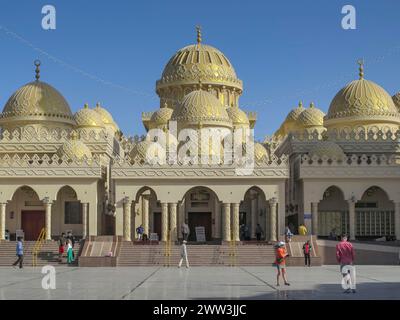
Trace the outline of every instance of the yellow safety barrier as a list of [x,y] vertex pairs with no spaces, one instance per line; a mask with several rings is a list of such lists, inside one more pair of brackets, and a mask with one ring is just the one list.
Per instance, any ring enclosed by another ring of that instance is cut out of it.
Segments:
[[33,267],[36,267],[37,265],[37,259],[38,255],[40,252],[44,242],[46,238],[46,232],[45,228],[43,228],[40,233],[38,238],[33,248],[32,253],[32,263]]

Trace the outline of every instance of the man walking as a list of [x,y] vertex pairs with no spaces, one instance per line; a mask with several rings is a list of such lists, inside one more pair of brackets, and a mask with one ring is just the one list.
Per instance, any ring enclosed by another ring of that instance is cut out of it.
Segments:
[[263,233],[263,231],[260,225],[261,224],[257,224],[255,232],[257,241],[259,242],[261,239],[261,237]]
[[20,237],[18,237],[18,240],[16,248],[16,254],[18,257],[17,261],[13,264],[14,269],[19,263],[19,268],[22,269],[23,267],[23,249],[22,238]]
[[185,240],[183,240],[181,248],[181,258],[178,267],[181,268],[183,261],[184,260],[185,260],[186,266],[186,268],[189,268],[189,265],[187,253],[187,249],[186,245],[187,241]]
[[310,242],[310,240],[306,240],[308,241],[303,245],[303,251],[305,259],[305,266],[311,267],[311,254],[312,246]]
[[353,263],[355,256],[353,247],[351,243],[347,241],[347,235],[342,235],[340,243],[336,245],[336,256],[337,260],[340,265],[340,270],[342,274],[343,278],[343,285],[345,289],[344,293],[350,293],[350,289],[354,294],[356,292],[355,287],[355,277]]

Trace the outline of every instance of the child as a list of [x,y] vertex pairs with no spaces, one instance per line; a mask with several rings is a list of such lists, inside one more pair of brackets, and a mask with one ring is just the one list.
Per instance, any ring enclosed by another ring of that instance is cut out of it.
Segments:
[[277,268],[278,273],[277,274],[277,286],[279,286],[279,279],[281,275],[284,281],[284,284],[288,286],[290,285],[287,280],[286,275],[286,258],[289,256],[286,251],[284,242],[279,242],[276,246],[276,257],[275,264]]

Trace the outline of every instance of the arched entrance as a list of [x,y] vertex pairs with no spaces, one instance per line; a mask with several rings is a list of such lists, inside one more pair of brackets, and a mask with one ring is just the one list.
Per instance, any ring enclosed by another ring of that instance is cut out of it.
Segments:
[[240,240],[243,241],[249,240],[256,239],[256,233],[257,225],[259,225],[263,232],[264,238],[268,239],[269,229],[269,221],[268,217],[270,213],[269,214],[268,202],[267,204],[265,193],[258,187],[254,186],[245,192],[244,199],[240,205]]
[[6,205],[6,230],[11,235],[11,239],[15,239],[17,232],[23,231],[25,240],[28,241],[36,241],[41,231],[45,226],[45,209],[42,200],[40,200],[38,195],[35,190],[28,186],[22,186],[15,191],[10,202]]
[[[194,241],[203,242],[203,240],[210,241],[221,238],[221,204],[215,192],[209,188],[205,187],[194,187],[186,192],[182,200],[178,205],[178,226],[181,226],[185,221],[190,228],[189,241]],[[179,229],[178,236],[182,237]]]
[[52,224],[51,228],[53,236],[59,236],[63,233],[70,231],[76,236],[81,237],[84,235],[83,229],[83,225],[82,204],[78,199],[77,194],[73,188],[69,186],[64,186],[58,191],[56,199],[52,207],[52,216],[51,220]]
[[156,234],[159,240],[161,239],[162,226],[161,223],[161,203],[157,200],[157,196],[154,190],[148,187],[143,187],[136,193],[135,201],[132,205],[132,239],[137,239],[136,229],[141,225],[143,226],[145,238],[149,239],[151,234]]
[[339,187],[335,186],[331,186],[326,189],[323,195],[323,200],[319,202],[318,207],[318,236],[327,237],[334,235],[338,236],[344,233],[349,234],[349,221],[348,204],[344,197],[344,193]]
[[372,186],[365,191],[361,199],[355,204],[356,212],[356,236],[360,238],[375,238],[387,236],[388,237],[395,235],[394,210],[394,204],[389,198],[386,192],[381,188],[376,186]]

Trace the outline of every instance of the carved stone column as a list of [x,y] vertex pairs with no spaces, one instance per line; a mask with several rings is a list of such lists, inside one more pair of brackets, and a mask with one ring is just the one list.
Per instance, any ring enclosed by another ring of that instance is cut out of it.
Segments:
[[6,203],[1,203],[0,206],[0,240],[5,240],[5,232],[6,214]]
[[128,196],[123,199],[123,237],[124,241],[131,241],[131,202]]
[[240,225],[239,207],[239,203],[232,203],[232,209],[233,227],[233,235],[232,240],[238,242],[240,241]]
[[88,217],[88,203],[82,203],[82,236],[84,240],[87,236]]
[[169,205],[170,223],[171,239],[172,241],[176,241],[178,237],[177,222],[177,203],[170,203]]
[[318,202],[313,202],[312,204],[311,202],[311,206],[312,222],[312,234],[316,236],[318,236]]
[[142,195],[142,222],[144,231],[144,235],[145,234],[149,237],[149,197],[146,195]]
[[52,203],[49,198],[45,198],[43,201],[43,203],[45,207],[45,224],[46,240],[51,240],[51,235],[52,231],[51,224],[51,213]]
[[348,200],[349,218],[349,234],[350,240],[355,240],[355,222],[356,224],[355,217],[355,202],[357,202],[353,199],[349,199],[351,200]]
[[397,240],[400,240],[400,202],[396,202],[394,203],[395,207],[395,226],[394,224],[395,230],[395,235]]
[[231,216],[230,211],[231,206],[230,203],[223,203],[222,205],[223,209],[222,216],[222,233],[223,241],[231,241]]
[[161,203],[162,212],[161,215],[161,241],[166,242],[168,239],[168,203]]
[[270,231],[270,241],[273,242],[277,241],[277,231],[276,233],[277,227],[277,199],[275,198],[273,198],[269,200],[270,214],[270,219],[269,223]]

